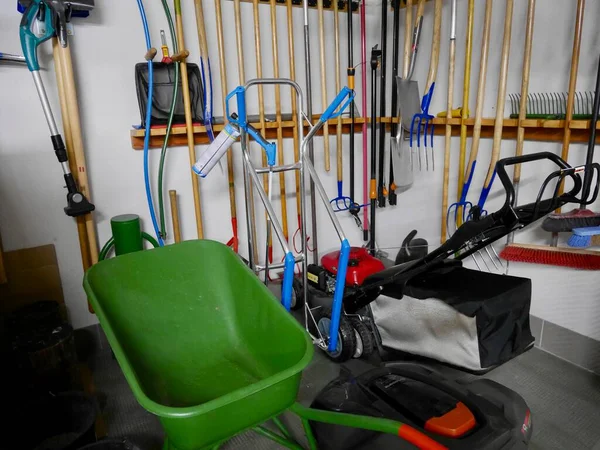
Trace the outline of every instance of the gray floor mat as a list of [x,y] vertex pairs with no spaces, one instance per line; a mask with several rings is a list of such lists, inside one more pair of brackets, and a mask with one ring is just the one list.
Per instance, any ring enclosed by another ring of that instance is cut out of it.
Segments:
[[[579,450],[600,449],[600,377],[576,367],[539,349],[532,350],[492,371],[485,376],[509,387],[522,395],[531,408],[534,422],[534,434],[530,448],[534,450],[541,449],[560,449]],[[108,350],[97,354],[91,363],[96,387],[102,398],[101,404],[111,437],[126,437],[145,450],[157,450],[161,448],[163,433],[158,419],[145,411],[135,400],[117,363]],[[339,365],[330,362],[322,353],[317,351],[313,360],[304,372],[299,397],[302,404],[308,404],[325,384],[339,374]],[[247,432],[234,438],[225,445],[224,449],[247,449],[266,450],[284,448],[252,432]],[[286,414],[285,421],[299,440],[303,441],[299,421]],[[356,374],[370,367],[366,363],[355,360],[346,365]],[[449,368],[435,365],[435,369],[445,373],[471,377]]]

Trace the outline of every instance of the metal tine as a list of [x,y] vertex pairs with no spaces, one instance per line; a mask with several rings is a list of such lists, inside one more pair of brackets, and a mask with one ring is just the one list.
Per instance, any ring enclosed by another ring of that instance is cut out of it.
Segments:
[[587,93],[586,91],[587,105],[587,109],[586,114],[592,114],[593,112],[593,93],[588,91]]
[[527,101],[526,112],[528,113],[532,113],[533,110],[532,105],[532,98],[530,92],[527,96]]
[[538,93],[534,94],[536,104],[535,113],[537,114],[541,114],[540,102],[540,98]]
[[509,99],[511,111],[511,115],[514,114],[515,114],[514,107],[514,98],[513,94],[509,94]]
[[535,93],[531,93],[531,106],[532,114],[537,114],[537,105]]
[[581,94],[580,92],[576,92],[575,94],[576,98],[576,104],[574,110],[574,114],[581,114]]
[[549,98],[547,94],[545,93],[542,94],[544,105],[544,113],[542,114],[550,114],[550,109]]
[[553,114],[557,115],[560,114],[560,101],[558,93],[553,93],[554,103],[554,109]]

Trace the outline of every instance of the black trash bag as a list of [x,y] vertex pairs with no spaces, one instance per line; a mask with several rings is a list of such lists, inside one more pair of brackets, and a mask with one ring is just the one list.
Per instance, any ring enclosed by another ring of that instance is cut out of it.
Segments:
[[[175,80],[175,64],[153,63],[154,83],[151,125],[167,125],[173,96],[173,88]],[[198,65],[191,63],[187,63],[192,118],[193,122],[204,123],[204,94],[202,81]],[[149,86],[148,63],[136,63],[135,70],[135,77],[137,94],[141,118],[141,126],[146,127],[147,100]],[[181,81],[180,77],[173,124],[185,124],[185,114]]]

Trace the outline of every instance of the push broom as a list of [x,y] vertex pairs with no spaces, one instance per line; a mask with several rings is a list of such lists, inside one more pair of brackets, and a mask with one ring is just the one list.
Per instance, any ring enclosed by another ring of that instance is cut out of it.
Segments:
[[[511,261],[527,262],[575,268],[579,269],[600,270],[600,252],[552,247],[547,247],[528,245],[509,245],[501,252],[500,257],[506,260]],[[591,191],[591,186],[594,176],[594,171],[590,169],[593,162],[594,151],[596,136],[596,126],[598,118],[598,110],[600,106],[600,57],[599,59],[594,98],[594,106],[590,128],[590,133],[587,152],[584,177],[580,207],[583,209],[588,203]]]

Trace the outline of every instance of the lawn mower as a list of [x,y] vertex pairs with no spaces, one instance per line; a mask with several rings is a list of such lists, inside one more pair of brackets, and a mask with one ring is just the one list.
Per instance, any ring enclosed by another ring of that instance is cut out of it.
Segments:
[[[329,350],[327,354],[334,361],[341,362],[357,357],[368,355],[382,339],[373,320],[372,303],[382,296],[397,304],[409,290],[414,279],[420,282],[432,272],[461,266],[464,259],[513,232],[527,226],[555,210],[569,203],[586,204],[594,202],[598,195],[598,183],[593,191],[585,199],[580,196],[583,186],[581,174],[588,171],[598,179],[600,165],[596,163],[572,167],[558,156],[548,152],[501,159],[496,166],[496,171],[505,189],[506,199],[502,207],[496,212],[486,215],[478,213],[476,206],[469,219],[440,247],[420,258],[385,268],[382,262],[368,253],[367,249],[351,247],[342,303],[343,311],[340,319],[337,343],[334,351]],[[299,278],[294,278],[292,306],[295,310],[303,307],[306,300],[308,310],[314,312],[312,323],[307,323],[310,333],[316,333],[327,341],[329,336],[331,320],[332,296],[336,286],[339,251],[322,256],[321,265],[307,265],[306,289]],[[534,202],[521,206],[515,206],[515,191],[505,166],[534,162],[549,160],[559,167],[544,180]],[[532,346],[533,341],[529,329],[529,302],[522,312],[523,326],[527,328],[522,335],[514,338],[520,340],[519,350],[509,354],[498,354],[498,358],[479,367],[463,366],[474,371],[486,371]],[[567,178],[572,186],[569,191],[559,194],[559,187]],[[556,183],[550,198],[544,196],[551,183]],[[512,277],[493,275],[507,279]],[[461,273],[468,278],[469,273]]]

